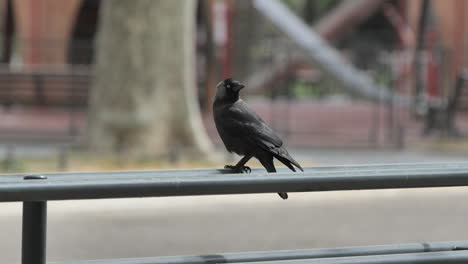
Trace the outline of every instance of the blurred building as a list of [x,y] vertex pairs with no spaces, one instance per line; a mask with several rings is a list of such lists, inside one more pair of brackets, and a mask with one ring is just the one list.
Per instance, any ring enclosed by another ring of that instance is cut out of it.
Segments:
[[[454,84],[456,78],[468,64],[467,55],[465,51],[468,43],[468,21],[465,17],[468,11],[468,1],[462,0],[428,1],[426,0],[417,0],[413,1],[404,1],[405,5],[407,20],[419,42],[414,44],[419,46],[421,50],[425,53],[425,63],[427,74],[427,91],[428,96],[433,97],[444,96]],[[436,70],[431,70],[432,66]],[[430,76],[434,74],[438,76]]]
[[[1,47],[1,60],[5,63],[18,63],[26,66],[42,64],[51,65],[76,64],[88,64],[92,62],[93,52],[93,40],[96,33],[99,12],[100,0],[0,0],[0,12],[4,19],[0,21]],[[451,59],[455,72],[468,63],[464,50],[466,40],[467,22],[464,17],[468,7],[468,0],[445,0],[443,1],[430,1],[433,18],[432,27],[436,29],[437,39],[445,50],[451,53]],[[422,0],[400,1],[392,1],[401,15],[408,23],[416,35],[421,15]],[[225,42],[226,34],[219,30],[219,12],[225,12],[228,19],[230,10],[224,10],[231,5],[221,6],[214,5],[214,18],[218,19],[215,28],[218,32],[214,32],[216,41],[220,43]],[[375,11],[375,7],[359,10],[342,21],[352,25],[352,19],[359,16],[358,12],[362,13]],[[329,34],[341,34],[340,26]],[[379,2],[384,3],[388,1],[367,1],[366,5],[371,7],[371,2]]]
[[57,0],[0,0],[0,10],[4,18],[0,25],[2,34],[2,62],[20,65],[25,67],[42,65],[91,64],[93,50],[93,41],[96,31],[100,0],[69,0],[65,1]]
[[[67,78],[78,69],[81,77],[86,74],[91,78],[89,67],[93,62],[95,48],[94,42],[98,26],[99,12],[102,0],[0,0],[0,14],[3,18],[0,22],[0,64],[0,87],[3,79],[11,70],[16,75],[25,75],[23,79],[31,79],[29,75],[61,75]],[[231,9],[228,1],[198,1],[197,16],[197,49],[198,57],[196,71],[198,81],[200,85],[200,101],[208,106],[214,92],[212,88],[217,78],[209,74],[214,72],[214,63],[218,64],[220,68],[219,74],[229,75],[231,68],[231,55],[229,51],[228,33],[230,34],[227,21],[230,16]],[[23,87],[28,86],[30,90],[42,90],[34,88],[34,81],[27,80],[20,83]],[[32,102],[43,95],[30,91],[24,93],[34,96],[27,101]],[[49,87],[49,77],[41,81],[44,87]],[[16,84],[12,83],[8,89],[15,89]],[[2,99],[2,93],[0,90],[0,103],[4,103]],[[206,10],[213,10],[213,14],[209,14]],[[6,94],[13,94],[9,90]],[[217,23],[211,23],[212,19]]]

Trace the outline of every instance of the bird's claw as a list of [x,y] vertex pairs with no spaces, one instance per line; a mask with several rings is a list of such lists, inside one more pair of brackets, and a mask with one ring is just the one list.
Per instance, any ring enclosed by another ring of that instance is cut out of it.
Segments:
[[241,173],[245,173],[250,174],[251,172],[251,168],[247,166],[243,166],[239,169],[243,172]]
[[232,165],[225,165],[224,168],[227,169],[234,170],[236,167]]
[[247,166],[239,166],[239,167],[232,165],[225,165],[224,169],[229,169],[237,173],[247,173],[245,174],[251,173],[251,168]]

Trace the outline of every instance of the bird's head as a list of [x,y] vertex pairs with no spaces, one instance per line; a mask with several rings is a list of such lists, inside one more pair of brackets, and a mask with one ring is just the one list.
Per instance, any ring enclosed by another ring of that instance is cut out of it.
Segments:
[[239,98],[239,91],[245,87],[242,83],[238,81],[231,78],[228,78],[218,83],[218,84],[216,88],[216,100],[231,101],[236,102]]

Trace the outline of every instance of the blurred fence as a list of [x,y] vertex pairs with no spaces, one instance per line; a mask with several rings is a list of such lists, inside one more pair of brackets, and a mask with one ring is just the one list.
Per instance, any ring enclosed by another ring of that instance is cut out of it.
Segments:
[[[403,148],[406,144],[419,140],[423,132],[424,126],[422,119],[415,119],[415,113],[390,102],[370,102],[351,92],[309,63],[304,60],[305,54],[290,41],[278,35],[266,35],[250,51],[251,61],[244,66],[249,69],[249,75],[244,81],[249,87],[243,91],[243,96],[260,115],[277,131],[284,137],[288,145],[302,147],[365,148]],[[0,125],[0,144],[7,143],[9,150],[18,144],[75,142],[85,128],[87,100],[92,78],[90,66],[70,65],[60,68],[45,67],[25,68],[3,65],[0,69],[0,98],[1,114],[7,121]],[[410,77],[411,57],[408,53],[375,48],[369,49],[369,43],[359,48],[341,48],[342,55],[388,90],[410,95],[414,91]],[[68,56],[72,57],[93,56],[89,46],[75,40]],[[207,131],[216,142],[220,143],[211,116],[204,112]],[[441,80],[441,93],[445,98],[450,88]],[[441,59],[450,61],[450,52],[440,52]],[[206,87],[199,86],[200,96],[205,95]],[[427,106],[422,105],[422,114],[427,110]],[[199,50],[199,57],[203,56],[203,50]],[[206,68],[199,66],[198,72]]]
[[[293,70],[275,80],[274,84],[263,89],[246,89],[247,94],[243,95],[256,111],[276,130],[283,135],[289,146],[316,147],[396,147],[401,148],[404,144],[404,125],[401,115],[402,111],[388,104],[367,102],[345,92],[334,82],[307,65],[299,65]],[[18,121],[0,125],[0,143],[6,143],[9,150],[7,156],[13,156],[15,146],[34,143],[67,145],[76,141],[84,130],[87,106],[87,99],[92,79],[90,69],[75,66],[63,69],[17,70],[5,67],[0,69],[0,103],[3,107],[2,115]],[[211,117],[209,115],[204,119],[210,138],[218,139]],[[268,69],[268,59],[264,59],[259,69]]]

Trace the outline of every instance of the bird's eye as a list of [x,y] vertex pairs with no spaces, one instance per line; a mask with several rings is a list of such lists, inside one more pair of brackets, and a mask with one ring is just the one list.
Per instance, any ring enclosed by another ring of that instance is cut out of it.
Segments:
[[226,88],[230,89],[231,87],[232,86],[228,84],[227,86],[226,84]]

